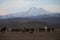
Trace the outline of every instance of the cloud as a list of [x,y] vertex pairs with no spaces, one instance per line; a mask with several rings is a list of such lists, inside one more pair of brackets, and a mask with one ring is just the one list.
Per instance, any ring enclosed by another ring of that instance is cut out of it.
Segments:
[[60,12],[60,4],[59,6],[60,2],[59,3],[60,0],[0,0],[0,15],[6,14],[19,12],[27,9],[28,8],[32,7],[43,8],[49,11],[54,12]]
[[8,13],[4,10],[0,10],[0,15],[4,15]]
[[[4,3],[0,4],[0,12],[2,14],[3,13],[6,14],[6,12],[8,13],[12,13],[19,10],[19,9],[23,9],[31,4],[31,2],[24,2],[24,1],[6,1],[6,2],[4,2]],[[1,11],[4,11],[4,12]],[[7,11],[5,12],[5,11]],[[21,11],[21,10],[20,10]],[[5,12],[5,13],[4,12]]]
[[60,5],[47,5],[49,4],[45,5],[46,4],[42,5],[42,4],[39,5],[40,4],[34,6],[38,8],[43,8],[48,11],[53,12],[60,12],[60,7],[59,9]]
[[39,2],[41,4],[60,4],[60,0],[23,0],[26,1],[37,2]]

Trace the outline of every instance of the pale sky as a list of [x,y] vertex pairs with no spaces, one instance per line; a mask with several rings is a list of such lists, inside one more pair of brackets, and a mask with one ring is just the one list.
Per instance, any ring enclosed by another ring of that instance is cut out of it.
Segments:
[[4,14],[15,13],[20,12],[29,8],[33,7],[42,8],[51,12],[60,12],[60,0],[0,0],[0,15],[6,15]]

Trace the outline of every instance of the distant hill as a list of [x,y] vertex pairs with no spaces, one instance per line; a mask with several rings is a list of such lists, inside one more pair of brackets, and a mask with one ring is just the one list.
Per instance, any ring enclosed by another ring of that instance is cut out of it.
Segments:
[[3,26],[10,28],[23,28],[21,27],[33,28],[45,27],[46,26],[51,27],[60,28],[60,24],[51,23],[53,22],[49,21],[51,22],[49,23],[42,21],[41,21],[37,19],[25,18],[13,18],[15,19],[11,18],[13,19],[8,19],[0,20],[0,27],[4,27]]
[[4,20],[6,21],[2,20],[0,22],[0,27],[4,27],[3,26],[10,28],[19,28],[23,27],[32,28],[36,28],[43,27],[49,24],[42,22],[34,20],[30,21],[23,22],[23,20],[18,19],[20,20],[17,19],[13,21],[13,19],[9,19],[11,20],[6,20],[8,21]]

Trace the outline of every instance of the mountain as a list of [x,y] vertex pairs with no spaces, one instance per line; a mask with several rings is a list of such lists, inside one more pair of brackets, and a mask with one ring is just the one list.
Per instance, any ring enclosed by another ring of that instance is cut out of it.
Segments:
[[36,9],[38,8],[32,7],[34,8],[31,8],[26,11],[21,12],[17,13],[10,14],[2,16],[1,18],[0,16],[0,20],[2,17],[3,19],[7,18],[11,18],[20,17],[28,17],[41,15],[48,14],[49,14],[51,13],[47,11],[42,8]]
[[54,13],[44,10],[46,9],[40,8],[38,9],[34,7],[30,8],[26,11],[24,11],[17,13],[10,14],[2,16],[0,16],[0,19],[12,18],[25,17],[34,17],[32,18],[39,17],[37,18],[41,17],[39,18],[44,17],[60,17],[60,13]]
[[5,22],[9,23],[9,21],[12,22],[22,22],[20,23],[24,22],[35,21],[40,21],[50,24],[60,24],[60,13],[54,13],[44,10],[46,9],[40,8],[38,9],[34,7],[32,8],[31,8],[26,11],[21,12],[17,13],[10,14],[2,16],[0,16],[0,22],[4,23]]

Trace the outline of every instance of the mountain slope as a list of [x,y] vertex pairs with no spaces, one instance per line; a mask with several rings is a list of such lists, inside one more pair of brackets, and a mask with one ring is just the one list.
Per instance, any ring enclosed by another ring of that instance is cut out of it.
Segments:
[[0,22],[3,22],[1,23],[6,22],[12,21],[10,22],[17,22],[15,21],[19,22],[17,21],[23,22],[36,21],[34,20],[39,21],[40,21],[48,23],[52,23],[51,24],[53,23],[56,24],[60,24],[60,13],[52,13],[48,11],[47,11],[42,8],[36,9],[38,8],[32,7],[34,8],[30,8],[29,10],[17,13],[13,14],[9,14],[4,16],[0,16]]
[[42,8],[36,9],[38,8],[32,7],[34,8],[31,8],[26,11],[21,12],[17,13],[16,13],[5,15],[1,17],[0,18],[5,19],[6,18],[10,18],[21,17],[28,17],[41,15],[48,14],[49,14],[51,13],[47,11]]

